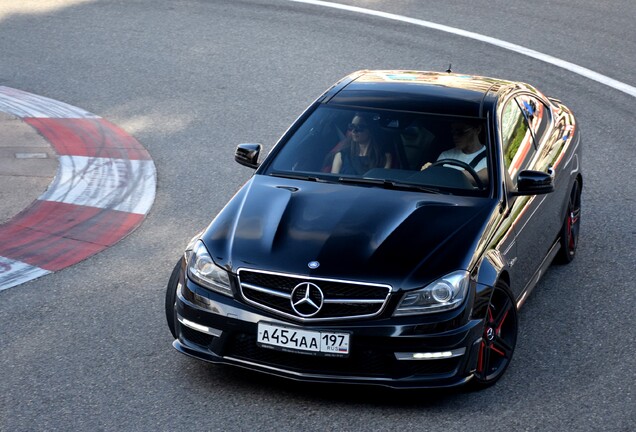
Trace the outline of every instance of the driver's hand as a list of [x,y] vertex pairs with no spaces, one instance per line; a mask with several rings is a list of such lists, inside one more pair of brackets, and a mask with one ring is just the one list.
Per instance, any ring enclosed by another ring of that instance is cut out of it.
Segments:
[[430,162],[425,163],[421,168],[420,171],[422,171],[426,169],[432,165],[432,163]]

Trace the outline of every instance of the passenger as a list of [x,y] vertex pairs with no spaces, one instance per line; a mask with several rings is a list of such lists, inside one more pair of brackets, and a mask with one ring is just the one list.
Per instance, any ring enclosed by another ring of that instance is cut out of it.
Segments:
[[[451,134],[455,147],[449,150],[444,151],[438,156],[437,160],[450,159],[458,160],[467,164],[475,171],[482,182],[487,185],[488,180],[486,148],[481,142],[479,137],[482,130],[482,126],[477,124],[472,124],[465,122],[459,122],[451,124]],[[421,171],[432,165],[430,162],[422,165]],[[466,173],[468,178],[474,181],[471,175]],[[453,168],[462,169],[457,166]]]
[[331,169],[331,173],[362,175],[371,169],[380,167],[387,168],[391,167],[392,159],[391,154],[384,151],[378,141],[377,134],[372,130],[373,122],[368,114],[356,113],[348,127],[349,134],[343,147],[339,152],[335,154]]

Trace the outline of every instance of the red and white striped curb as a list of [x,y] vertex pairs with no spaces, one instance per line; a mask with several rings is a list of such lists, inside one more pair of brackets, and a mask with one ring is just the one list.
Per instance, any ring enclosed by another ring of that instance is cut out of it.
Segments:
[[44,97],[0,85],[0,110],[21,119],[34,128],[50,143],[60,157],[56,176],[47,191],[22,212],[0,227],[0,291],[75,264],[109,247],[130,233],[140,225],[154,202],[156,186],[156,170],[150,155],[141,144],[121,129],[100,117],[76,107]]

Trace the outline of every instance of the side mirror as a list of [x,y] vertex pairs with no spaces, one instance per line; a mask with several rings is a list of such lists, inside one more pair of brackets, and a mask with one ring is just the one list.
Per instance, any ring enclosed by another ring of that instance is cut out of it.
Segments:
[[239,144],[236,149],[235,154],[235,161],[244,166],[251,168],[258,168],[259,165],[258,161],[261,149],[261,144],[244,143],[246,144]]
[[517,190],[513,192],[513,195],[519,196],[536,195],[551,193],[554,189],[553,180],[551,174],[539,171],[526,170],[519,173],[517,179]]

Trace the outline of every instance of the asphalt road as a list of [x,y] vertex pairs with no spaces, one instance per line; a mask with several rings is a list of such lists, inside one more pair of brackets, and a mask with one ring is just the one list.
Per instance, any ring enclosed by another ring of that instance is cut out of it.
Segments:
[[[0,430],[417,430],[591,430],[626,431],[636,429],[636,364],[633,274],[636,260],[634,223],[636,182],[630,165],[635,158],[634,98],[560,68],[475,41],[411,25],[280,0],[170,1],[3,0],[0,6],[0,83],[72,104],[95,113],[124,128],[150,151],[158,171],[158,188],[155,204],[142,227],[117,245],[75,266],[0,293]],[[269,148],[306,105],[340,77],[359,68],[445,69],[451,62],[455,71],[526,81],[559,98],[575,111],[584,136],[584,183],[582,237],[577,259],[570,266],[550,268],[520,313],[520,334],[514,359],[505,377],[494,387],[481,392],[398,392],[376,389],[296,384],[191,360],[173,350],[163,311],[164,288],[173,265],[189,238],[205,226],[252,172],[233,162],[233,148],[239,142],[262,142]],[[492,36],[558,57],[636,86],[635,2],[628,0],[601,2],[589,0],[550,1],[379,0],[342,2],[432,21]]]

